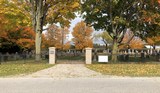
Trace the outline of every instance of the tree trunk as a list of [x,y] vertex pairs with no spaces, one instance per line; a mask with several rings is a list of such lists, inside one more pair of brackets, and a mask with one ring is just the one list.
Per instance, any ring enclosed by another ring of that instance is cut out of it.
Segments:
[[35,60],[37,62],[41,61],[41,39],[42,35],[43,23],[43,8],[42,10],[43,4],[43,0],[39,0],[38,4],[37,2],[37,6],[36,15],[37,13],[36,18],[36,26],[35,24],[36,28],[35,26],[36,31],[35,44],[36,53]]
[[117,57],[118,51],[118,44],[116,38],[114,41],[113,39],[113,43],[112,47],[113,45],[112,52],[112,57],[111,62],[116,63],[117,61],[117,59],[118,55]]
[[39,31],[36,32],[36,38],[35,39],[36,43],[35,41],[36,52],[35,61],[37,62],[41,61],[41,32]]
[[104,48],[108,49],[108,44],[106,43],[105,45],[107,46]]

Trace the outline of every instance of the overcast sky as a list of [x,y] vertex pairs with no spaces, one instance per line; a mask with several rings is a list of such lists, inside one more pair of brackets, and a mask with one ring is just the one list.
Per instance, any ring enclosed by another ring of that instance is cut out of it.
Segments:
[[83,21],[83,19],[79,16],[77,16],[73,21],[72,19],[71,24],[69,29],[70,33],[69,35],[69,39],[70,41],[73,37],[71,33],[72,33],[73,29],[77,23]]

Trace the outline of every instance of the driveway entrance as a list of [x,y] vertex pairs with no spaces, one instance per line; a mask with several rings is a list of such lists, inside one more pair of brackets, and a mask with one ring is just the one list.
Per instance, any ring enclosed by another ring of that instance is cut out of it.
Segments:
[[49,50],[49,64],[53,64],[64,61],[67,62],[72,62],[70,63],[77,62],[84,62],[86,64],[92,64],[92,48],[85,48],[85,49],[84,51],[72,50],[73,49],[67,50],[62,50],[64,51],[60,50],[56,50],[55,47],[50,47]]
[[68,50],[62,50],[64,51],[60,50],[56,50],[56,63],[59,64],[84,64],[85,62],[85,51],[75,50],[76,49],[72,49]]

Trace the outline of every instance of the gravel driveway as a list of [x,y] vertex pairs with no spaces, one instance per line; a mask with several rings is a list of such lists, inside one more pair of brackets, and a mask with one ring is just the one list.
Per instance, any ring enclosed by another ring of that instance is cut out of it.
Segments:
[[102,75],[102,74],[91,70],[85,67],[85,64],[56,64],[56,65],[50,68],[42,70],[26,76],[22,76],[24,77],[31,78],[29,77],[38,78],[68,78],[83,77],[101,77]]

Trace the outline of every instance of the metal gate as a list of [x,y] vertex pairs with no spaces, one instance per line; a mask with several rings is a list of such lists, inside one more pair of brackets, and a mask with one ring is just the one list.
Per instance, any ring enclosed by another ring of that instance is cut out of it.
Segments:
[[71,64],[81,63],[85,63],[85,51],[83,50],[70,49],[68,50],[56,50],[56,63],[60,63]]

